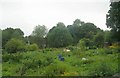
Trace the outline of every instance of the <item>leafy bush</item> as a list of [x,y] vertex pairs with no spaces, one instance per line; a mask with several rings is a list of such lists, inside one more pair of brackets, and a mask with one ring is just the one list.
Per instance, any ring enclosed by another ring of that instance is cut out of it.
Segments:
[[5,72],[1,74],[3,75],[1,76],[20,76],[19,70],[20,72],[19,68],[21,67],[21,64],[12,63],[6,62],[2,63],[3,67],[2,68],[2,72]]
[[49,51],[53,51],[53,49],[51,48],[46,48],[42,50],[44,52],[42,53]]
[[112,76],[114,72],[111,67],[111,65],[109,65],[105,62],[101,61],[103,62],[99,62],[94,64],[93,65],[90,70],[90,75],[93,76]]
[[72,51],[74,50],[74,46],[68,46],[67,48]]
[[78,44],[77,44],[81,51],[85,51],[86,49],[85,40],[83,39],[81,39]]
[[102,32],[97,33],[94,37],[93,40],[93,41],[96,47],[103,47],[104,41],[104,36]]
[[32,60],[28,59],[30,60],[25,61],[23,67],[25,67],[27,69],[32,68],[30,69],[38,68],[36,67],[41,66],[41,60]]
[[35,51],[39,50],[39,49],[38,45],[34,43],[35,44],[26,45],[25,48],[26,51]]
[[22,40],[14,39],[15,38],[12,39],[6,43],[5,48],[6,51],[10,53],[16,53],[18,51],[24,51],[25,47],[24,49],[24,42]]
[[104,50],[106,54],[112,54],[113,52],[113,50],[111,49],[105,48]]
[[115,43],[111,46],[109,46],[109,49],[117,50],[118,54],[120,51],[120,44],[116,43]]
[[65,73],[63,72],[66,72],[70,69],[68,65],[61,62],[57,62],[56,64],[52,64],[46,67],[44,74],[44,75],[51,76],[59,76],[63,74]]
[[[114,52],[116,53],[109,54],[105,53],[108,51],[109,52],[109,49],[102,48],[89,50],[86,51],[81,53],[80,51],[80,57],[78,57],[74,54],[76,51],[75,47],[73,51],[67,52],[62,52],[62,49],[64,48],[56,49],[57,48],[53,49],[52,47],[52,51],[43,49],[45,51],[43,54],[42,50],[38,51],[36,51],[20,52],[9,54],[11,53],[4,53],[2,57],[3,57],[3,75],[6,76],[21,76],[19,75],[28,76],[111,76],[117,73],[118,73],[118,53],[116,49],[110,49],[110,51]],[[59,54],[61,54],[65,59],[64,61],[60,61],[57,56]],[[86,58],[88,60],[83,60],[82,58]]]
[[3,60],[3,62],[20,62],[20,61],[22,57],[22,55],[20,54],[3,54],[2,58]]
[[74,66],[80,66],[81,64],[81,63],[80,59],[72,56],[65,59],[67,60],[64,61],[67,61],[69,65]]

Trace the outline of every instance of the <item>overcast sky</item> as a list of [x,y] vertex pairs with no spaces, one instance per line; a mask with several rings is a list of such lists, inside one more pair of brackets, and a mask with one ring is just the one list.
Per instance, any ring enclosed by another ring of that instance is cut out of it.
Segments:
[[32,32],[35,26],[39,24],[39,25],[43,25],[47,26],[48,29],[52,28],[54,26],[59,22],[63,22],[66,26],[69,25],[73,24],[73,21],[78,18],[79,19],[85,22],[89,22],[93,23],[100,28],[104,30],[108,29],[107,28],[105,24],[106,20],[106,13],[108,12],[109,8],[109,4],[110,4],[109,0],[0,0],[0,28],[3,29],[8,28],[6,27],[19,28],[26,34],[24,35],[30,35]]

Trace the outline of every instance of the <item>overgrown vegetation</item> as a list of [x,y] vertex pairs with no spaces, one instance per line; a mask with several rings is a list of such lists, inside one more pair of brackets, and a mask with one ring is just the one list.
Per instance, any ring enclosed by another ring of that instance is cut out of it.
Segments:
[[[111,30],[109,31],[104,31],[99,28],[92,23],[85,23],[85,22],[78,19],[75,20],[72,25],[65,26],[65,24],[61,22],[60,22],[55,26],[48,31],[46,27],[47,26],[41,25],[36,26],[31,34],[31,35],[24,37],[24,33],[21,29],[17,28],[16,29],[10,28],[9,28],[2,30],[0,28],[0,34],[2,34],[2,42],[1,40],[3,46],[0,45],[0,50],[3,51],[0,55],[3,59],[3,61],[0,60],[1,63],[2,61],[2,72],[3,76],[113,76],[117,74],[119,75],[120,73],[119,65],[120,45],[120,39],[119,34],[120,30],[119,23],[120,23],[118,17],[120,17],[119,12],[120,7],[118,6],[120,2],[116,3],[111,3],[111,7],[107,15],[107,26],[111,28]],[[116,18],[112,17],[115,16]]]
[[[108,50],[110,48],[103,49],[101,48],[96,50],[88,50],[83,53],[84,52],[80,52],[80,57],[77,56],[79,55],[74,53],[76,49],[73,49],[73,51],[67,52],[65,52],[59,49],[52,49],[52,51],[46,51],[46,49],[44,49],[44,53],[41,49],[41,51],[35,51],[19,53],[10,54],[6,53],[3,54],[3,71],[2,69],[3,76],[112,76],[117,73],[118,73],[118,57],[117,55],[119,54],[118,50],[114,49]],[[61,54],[64,58],[65,59],[64,61],[60,61],[58,57],[58,54]],[[86,58],[86,60],[81,59],[83,58]]]

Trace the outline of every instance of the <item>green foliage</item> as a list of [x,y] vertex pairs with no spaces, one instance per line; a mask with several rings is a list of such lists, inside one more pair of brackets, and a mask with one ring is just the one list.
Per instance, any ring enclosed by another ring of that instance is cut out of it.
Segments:
[[16,39],[12,39],[8,41],[5,46],[5,50],[10,53],[16,53],[18,51],[24,51],[25,47],[24,46],[24,42],[21,40]]
[[49,47],[58,47],[56,48],[61,47],[65,47],[71,44],[72,42],[72,37],[70,33],[63,23],[58,23],[57,26],[50,30],[47,36],[47,42]]
[[39,50],[39,49],[38,45],[34,43],[35,44],[30,44],[25,46],[25,50],[28,51],[35,51]]
[[3,65],[2,70],[4,73],[2,73],[2,76],[20,76],[20,72],[19,74],[20,70],[19,69],[21,66],[21,64],[18,64],[6,62],[6,63],[1,64]]
[[[80,53],[80,57],[78,57],[72,53],[76,50],[71,51],[67,53],[61,53],[61,49],[55,49],[51,51],[47,50],[43,50],[46,51],[43,53],[41,49],[38,53],[38,51],[31,52],[23,52],[19,53],[19,52],[12,54],[4,53],[2,57],[3,57],[3,68],[2,70],[3,76],[111,76],[118,72],[118,52],[116,52],[116,49],[111,49],[112,53],[106,53],[108,49],[100,49],[88,50],[83,53]],[[62,54],[62,55],[65,59],[64,61],[60,61],[57,57],[58,54]],[[82,58],[86,58],[86,60],[82,60]]]
[[79,19],[76,19],[73,23],[73,25],[68,25],[67,28],[68,29],[70,33],[73,38],[73,44],[76,45],[79,41],[81,35],[80,34],[80,26],[84,24],[84,22]]
[[[2,63],[0,63],[0,71],[2,71]],[[2,76],[2,72],[0,72],[0,76]]]
[[93,60],[89,59],[85,60],[83,60],[82,59],[81,64],[85,65],[86,64],[90,64],[94,62]]
[[46,48],[44,49],[42,50],[44,51],[53,51],[53,48]]
[[[45,72],[42,74],[49,76],[62,76],[60,75],[64,74],[64,72],[67,72],[70,68],[71,67],[66,64],[61,62],[57,62],[57,64],[52,64],[48,66],[45,68]],[[50,73],[50,71],[51,71],[51,72]]]
[[107,27],[111,28],[111,30],[113,34],[114,35],[112,35],[114,40],[116,41],[120,41],[120,35],[119,37],[120,29],[120,8],[119,4],[120,6],[120,1],[118,2],[111,2],[110,6],[110,10],[108,12],[106,19],[106,23]]
[[24,34],[22,30],[18,28],[14,29],[14,30],[12,34],[11,38],[23,39]]
[[70,51],[73,51],[74,50],[74,46],[71,46],[71,45],[67,47]]
[[32,43],[36,43],[39,47],[39,48],[43,48],[46,47],[45,37],[47,33],[47,28],[43,25],[44,26],[39,25],[35,27],[32,33],[29,37],[27,37],[31,44]]
[[102,61],[94,64],[93,65],[91,69],[90,74],[92,76],[105,76],[103,77],[108,76],[112,76],[114,74],[114,70],[110,67],[112,67],[111,64],[107,64],[106,62]]
[[93,23],[87,23],[83,24],[80,28],[80,32],[81,38],[85,38],[92,39],[97,32],[102,31],[101,29],[96,27]]
[[6,62],[15,62],[13,63],[17,62],[20,62],[21,58],[22,60],[22,55],[18,53],[19,54],[9,54],[8,53],[4,54],[5,55],[1,58],[4,59],[1,61]]
[[83,38],[80,40],[84,41],[84,43],[86,47],[86,49],[93,49],[94,48],[94,44],[93,40],[91,40],[88,38]]
[[27,38],[29,39],[25,41],[31,44],[35,44],[34,43],[38,45],[39,48],[44,48],[45,46],[45,38],[36,36],[30,36]]
[[81,51],[85,51],[86,49],[85,40],[83,39],[81,39],[77,45],[80,49]]
[[104,43],[104,37],[103,32],[100,32],[96,34],[93,39],[94,43],[97,47],[103,47]]
[[47,33],[47,29],[46,26],[42,25],[44,26],[39,25],[35,27],[32,33],[32,36],[44,37]]
[[96,33],[102,31],[101,29],[96,27],[93,23],[85,23],[83,22],[78,19],[76,19],[73,24],[74,25],[68,25],[67,27],[71,34],[73,38],[73,44],[76,45],[79,41],[80,39],[85,38],[89,39],[93,39],[94,35],[96,35]]
[[104,36],[105,42],[112,43],[113,41],[112,36],[112,32],[110,31],[104,31],[105,35]]
[[[48,35],[47,32],[47,28],[43,25],[44,26],[39,25],[35,27],[31,35],[29,36],[24,37],[24,33],[18,28],[17,29],[9,28],[2,30],[0,28],[0,34],[2,34],[0,41],[3,45],[3,49],[1,49],[2,47],[0,44],[0,50],[3,51],[3,56],[1,53],[0,57],[1,55],[3,59],[2,63],[3,65],[2,73],[3,71],[3,76],[112,76],[117,73],[119,73],[119,69],[118,67],[120,48],[119,44],[110,46],[107,48],[103,48],[104,44],[104,42],[113,43],[114,41],[113,37],[117,38],[116,39],[115,42],[120,40],[119,33],[120,33],[119,20],[119,13],[119,6],[118,6],[120,2],[117,3],[111,3],[111,7],[108,13],[107,18],[107,26],[111,28],[111,31],[105,31],[105,32],[99,28],[98,28],[92,23],[86,23],[78,19],[75,20],[72,25],[65,26],[64,23],[60,22],[55,26],[51,29],[50,29]],[[58,55],[59,55],[61,54],[64,59],[64,61],[59,60]],[[64,48],[70,49],[70,52],[64,51]],[[23,38],[25,38],[24,39],[27,44],[24,43]],[[45,48],[43,49],[38,50],[40,49],[39,48]],[[1,67],[1,62],[0,65]]]
[[4,49],[6,44],[10,39],[14,38],[22,40],[24,35],[23,31],[21,29],[17,28],[16,29],[10,28],[6,28],[8,29],[2,30],[2,45]]
[[80,66],[80,58],[75,57],[75,56],[76,55],[72,56],[74,54],[70,54],[71,56],[70,57],[66,55],[65,61],[70,65],[73,66]]
[[79,19],[76,19],[73,23],[74,26],[80,26],[84,24],[84,22]]

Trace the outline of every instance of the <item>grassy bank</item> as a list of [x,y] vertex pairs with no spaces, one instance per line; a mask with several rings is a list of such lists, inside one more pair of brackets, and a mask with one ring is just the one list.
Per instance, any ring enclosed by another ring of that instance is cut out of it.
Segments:
[[[3,53],[2,59],[3,57],[2,72],[3,76],[47,76],[45,75],[50,76],[112,76],[117,73],[118,73],[118,55],[119,53],[117,49],[103,48],[99,48],[101,49],[93,49],[87,50],[83,52],[82,52],[78,50],[74,49],[69,52],[64,52],[63,49],[46,49],[38,51],[24,52],[19,52],[10,54],[6,53]],[[62,61],[58,58],[58,55],[63,55],[61,56],[65,59]]]

